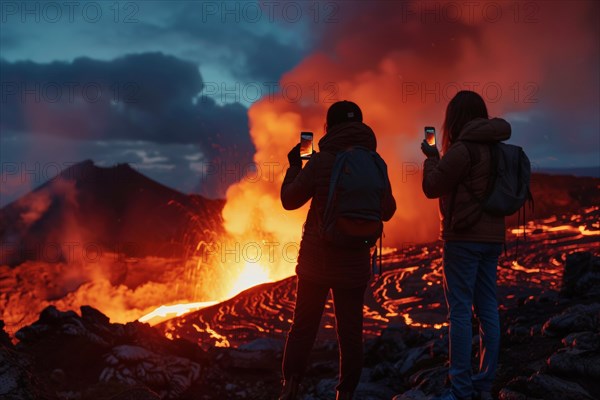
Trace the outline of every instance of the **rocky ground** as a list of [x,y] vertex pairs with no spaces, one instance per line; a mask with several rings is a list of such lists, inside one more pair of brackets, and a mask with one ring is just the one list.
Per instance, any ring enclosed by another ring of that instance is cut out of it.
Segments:
[[[91,307],[82,307],[79,315],[72,311],[62,312],[49,306],[41,314],[38,321],[16,332],[16,347],[2,329],[0,337],[0,399],[126,400],[153,399],[275,399],[278,392],[283,341],[271,338],[259,338],[235,348],[210,347],[207,351],[184,339],[168,340],[156,329],[141,323],[111,324],[106,316]],[[501,311],[503,331],[500,367],[492,395],[502,400],[533,399],[555,400],[600,399],[600,259],[589,252],[576,252],[567,257],[561,290],[518,299],[516,306]],[[378,337],[367,340],[365,344],[365,366],[356,399],[375,399],[425,399],[441,391],[446,381],[447,365],[447,329],[420,329],[409,326],[401,318],[391,321]],[[331,339],[316,344],[302,389],[302,400],[333,399],[337,370],[337,346]]]

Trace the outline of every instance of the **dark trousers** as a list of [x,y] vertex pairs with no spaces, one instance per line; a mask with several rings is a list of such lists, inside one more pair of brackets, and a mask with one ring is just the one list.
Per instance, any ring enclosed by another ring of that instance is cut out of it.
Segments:
[[343,288],[334,288],[298,278],[297,287],[297,295],[292,325],[287,338],[283,361],[283,374],[285,380],[289,380],[292,375],[302,376],[307,366],[308,358],[318,332],[325,303],[330,289],[332,290],[336,322],[336,328],[340,353],[340,364],[339,383],[335,390],[346,392],[352,392],[357,387],[361,373],[363,361],[363,345],[362,341],[363,319],[363,304],[366,285],[356,288],[349,289]]

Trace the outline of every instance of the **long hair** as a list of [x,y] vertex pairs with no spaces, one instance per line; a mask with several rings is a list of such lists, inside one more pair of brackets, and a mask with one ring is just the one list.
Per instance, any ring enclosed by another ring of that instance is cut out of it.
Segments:
[[442,149],[445,154],[448,149],[457,139],[460,132],[467,123],[477,118],[489,118],[487,108],[483,99],[480,95],[472,91],[459,91],[451,100],[448,104],[443,125],[443,130]]

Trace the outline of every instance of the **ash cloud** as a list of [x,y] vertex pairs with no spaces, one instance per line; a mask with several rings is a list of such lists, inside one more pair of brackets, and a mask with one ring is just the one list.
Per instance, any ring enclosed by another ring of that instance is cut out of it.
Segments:
[[[438,1],[434,2],[407,1],[403,2],[347,2],[342,4],[338,23],[327,26],[317,49],[282,77],[281,86],[292,83],[299,84],[303,93],[310,93],[316,82],[320,83],[318,96],[299,102],[290,101],[282,95],[270,102],[264,100],[256,103],[249,110],[252,137],[257,147],[256,161],[285,160],[286,154],[298,141],[298,131],[314,130],[316,141],[320,138],[327,108],[333,101],[347,99],[360,104],[366,122],[377,134],[379,151],[387,162],[399,210],[386,228],[388,244],[404,247],[411,243],[435,240],[439,230],[436,202],[427,200],[421,190],[421,169],[423,157],[419,148],[425,125],[437,126],[439,136],[447,103],[457,91],[468,89],[478,91],[487,102],[490,115],[504,117],[514,124],[512,143],[524,146],[535,165],[557,159],[567,166],[570,162],[597,163],[598,135],[599,78],[598,23],[590,15],[598,15],[598,4],[593,2],[531,2],[528,10],[521,2],[507,1],[470,3],[473,11],[466,10],[467,2]],[[226,227],[230,232],[247,233],[257,226],[291,240],[298,240],[306,209],[293,213],[285,213],[278,204],[280,180],[251,185],[243,181],[230,188],[224,212]],[[462,8],[458,14],[448,14],[452,7]],[[253,216],[243,220],[239,218],[244,212]],[[326,83],[333,83],[333,90],[326,90]]]

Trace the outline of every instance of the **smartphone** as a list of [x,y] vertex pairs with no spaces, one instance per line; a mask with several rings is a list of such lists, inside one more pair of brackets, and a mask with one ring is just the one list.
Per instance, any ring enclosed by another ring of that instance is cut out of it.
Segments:
[[430,146],[435,146],[436,144],[435,128],[433,127],[429,127],[429,126],[424,128],[425,135],[425,139]]
[[310,159],[313,152],[313,132],[301,132],[300,141],[300,153],[301,159]]

